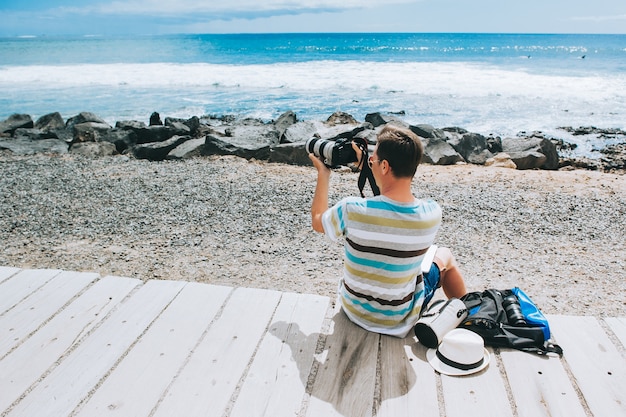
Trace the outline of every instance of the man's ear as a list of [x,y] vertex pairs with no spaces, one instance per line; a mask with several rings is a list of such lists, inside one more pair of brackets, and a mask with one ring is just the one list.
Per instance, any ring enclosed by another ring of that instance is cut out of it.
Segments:
[[387,160],[382,160],[380,163],[381,172],[385,175],[391,172],[391,168]]

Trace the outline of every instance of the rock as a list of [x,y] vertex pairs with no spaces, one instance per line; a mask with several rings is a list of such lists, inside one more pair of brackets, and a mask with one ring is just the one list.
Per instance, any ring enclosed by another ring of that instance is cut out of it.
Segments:
[[445,140],[438,138],[420,138],[424,148],[424,154],[421,162],[437,165],[453,165],[460,162],[464,162],[463,157],[449,144]]
[[152,126],[158,126],[163,125],[163,123],[158,112],[153,112],[150,116],[149,121],[149,125]]
[[77,115],[67,120],[65,127],[71,131],[74,126],[78,124],[86,123],[91,122],[101,124],[108,124],[102,119],[93,113],[89,112],[82,112]]
[[326,121],[329,126],[333,126],[347,124],[352,124],[354,125],[359,124],[353,116],[349,114],[344,112],[339,111],[332,114]]
[[269,147],[279,144],[279,132],[273,124],[266,124],[256,119],[245,119],[229,126],[222,126],[215,128],[213,133],[207,135],[203,152],[204,156],[213,154],[222,155],[236,155],[248,159],[254,158],[264,160],[269,159]]
[[135,130],[147,128],[146,124],[143,122],[131,120],[132,121],[120,121],[116,122],[115,127],[115,128],[119,129],[128,130]]
[[177,134],[178,130],[170,126],[156,125],[152,125],[147,127],[136,129],[134,130],[137,136],[137,144],[143,144],[155,142],[160,142],[165,141],[171,138]]
[[325,128],[322,122],[317,122],[301,121],[303,122],[298,122],[286,128],[281,137],[280,143],[284,144],[293,143],[297,143],[304,142],[315,135],[318,131]]
[[397,122],[404,123],[398,118],[391,115],[386,115],[379,112],[370,113],[365,116],[365,121],[371,124],[375,128],[386,124],[392,122]]
[[185,159],[202,155],[204,144],[206,139],[204,138],[197,138],[188,140],[179,145],[168,153],[166,159]]
[[270,147],[269,162],[290,164],[295,165],[310,165],[311,163],[303,143],[286,143]]
[[464,158],[466,162],[474,164],[485,164],[486,160],[493,157],[493,155],[488,149],[487,138],[482,135],[475,133],[470,133],[460,134],[447,134],[448,139],[447,142]]
[[194,116],[189,119],[181,119],[169,118],[169,117],[165,119],[165,126],[169,126],[174,128],[179,132],[176,134],[182,135],[186,131],[188,135],[194,136],[198,133],[201,124],[200,119],[196,116]]
[[19,128],[14,131],[13,138],[28,138],[33,140],[48,139],[57,139],[56,135],[52,133],[48,132],[44,132],[39,129],[33,128]]
[[76,143],[71,146],[69,150],[70,153],[92,158],[105,156],[109,156],[117,154],[118,152],[114,144],[109,142],[84,142],[80,143]]
[[101,141],[104,136],[106,136],[112,127],[105,123],[93,122],[85,122],[83,123],[73,125],[73,143],[84,142],[97,142]]
[[501,152],[488,159],[485,163],[485,166],[490,167],[499,167],[513,169],[517,169],[517,165],[513,162],[511,158],[508,154]]
[[413,132],[420,137],[425,138],[434,138],[446,140],[447,136],[443,130],[434,128],[432,125],[424,124],[420,124],[418,125],[410,125],[409,128]]
[[22,155],[30,155],[38,153],[43,153],[64,154],[68,152],[68,145],[66,142],[56,139],[45,139],[35,140],[27,138],[19,138],[17,139],[0,139],[0,149],[7,149],[15,154]]
[[34,127],[44,132],[60,130],[65,128],[65,123],[60,113],[56,112],[42,116],[35,122]]
[[280,143],[284,143],[282,138],[284,133],[287,129],[289,127],[295,124],[297,120],[296,114],[292,111],[287,111],[279,116],[277,120],[274,123],[274,125],[278,131],[280,139]]
[[233,155],[248,159],[254,159],[265,160],[269,159],[270,149],[270,144],[257,141],[256,143],[246,143],[239,140],[234,141],[228,137],[219,137],[212,135],[207,135],[205,141],[202,151],[202,155]]
[[186,125],[185,123],[178,121],[171,121],[168,123],[167,119],[166,121],[166,126],[174,129],[177,135],[186,135],[190,136],[192,133],[191,128]]
[[535,137],[506,138],[502,139],[502,144],[503,152],[509,154],[512,160],[520,170],[541,168],[541,169],[554,170],[559,167],[559,158],[554,143],[548,139]]
[[[110,130],[101,138],[102,142],[108,142],[113,143],[118,153],[124,153],[128,149],[134,147],[137,143],[137,135],[135,131],[131,129],[122,129],[116,128]],[[116,124],[117,127],[120,124]]]
[[174,136],[166,140],[159,142],[153,142],[136,145],[132,150],[134,156],[139,159],[146,159],[154,161],[160,161],[165,159],[172,150],[191,138],[188,136]]
[[34,127],[33,121],[30,115],[24,114],[13,114],[8,118],[0,123],[0,133],[7,133],[13,135],[16,129],[21,128],[25,128],[29,129]]

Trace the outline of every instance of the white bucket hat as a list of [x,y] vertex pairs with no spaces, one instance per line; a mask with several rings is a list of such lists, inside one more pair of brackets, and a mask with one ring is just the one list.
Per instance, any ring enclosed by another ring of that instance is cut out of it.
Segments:
[[467,329],[455,328],[447,333],[437,349],[429,349],[427,352],[427,358],[432,367],[437,371],[443,374],[455,376],[467,375],[478,372],[488,366],[490,358],[489,352],[484,347],[484,342],[481,336]]

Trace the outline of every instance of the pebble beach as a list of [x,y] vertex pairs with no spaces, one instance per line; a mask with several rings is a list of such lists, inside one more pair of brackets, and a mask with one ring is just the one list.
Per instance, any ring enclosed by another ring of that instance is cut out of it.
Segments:
[[[78,155],[46,156],[16,156],[6,153],[0,156],[0,265],[27,268],[51,268],[139,278],[181,280],[324,295],[334,298],[342,266],[342,247],[312,231],[309,212],[316,176],[314,168],[263,162],[232,157],[205,157],[158,162],[139,160],[122,155],[89,159]],[[443,222],[436,244],[450,247],[460,263],[470,291],[518,286],[528,293],[546,314],[623,316],[626,309],[626,246],[623,239],[626,228],[626,182],[624,175],[581,170],[559,171],[522,171],[473,165],[436,166],[420,165],[413,186],[416,197],[436,199],[443,208]],[[358,195],[357,176],[348,169],[335,171],[331,177],[330,203],[348,195]]]

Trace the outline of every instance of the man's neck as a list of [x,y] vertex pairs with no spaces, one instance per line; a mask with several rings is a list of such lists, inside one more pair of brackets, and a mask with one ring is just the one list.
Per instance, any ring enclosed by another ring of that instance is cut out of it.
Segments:
[[397,178],[379,187],[382,195],[397,202],[408,203],[413,202],[415,198],[412,193],[411,188],[412,178]]

